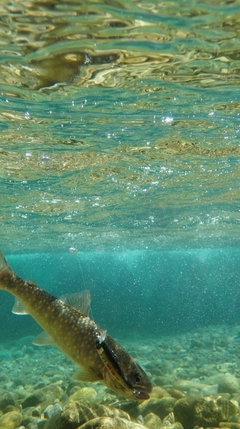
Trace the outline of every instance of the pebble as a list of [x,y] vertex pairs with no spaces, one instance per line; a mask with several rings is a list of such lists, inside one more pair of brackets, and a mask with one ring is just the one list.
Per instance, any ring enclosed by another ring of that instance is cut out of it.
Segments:
[[219,426],[221,429],[225,428],[230,429],[240,429],[240,425],[239,423],[225,422],[221,422],[219,425]]
[[208,385],[194,380],[180,380],[182,379],[175,381],[173,385],[174,387],[175,388],[181,391],[188,392],[191,390],[196,392],[195,393],[202,391],[204,388],[208,387]]
[[55,384],[51,384],[49,385],[41,388],[34,391],[34,393],[33,393],[23,400],[22,405],[23,408],[28,407],[35,406],[42,403],[47,403],[51,404],[54,397],[54,400],[61,400],[64,394],[63,390],[57,385]]
[[77,428],[89,420],[90,420],[98,416],[94,411],[92,411],[90,407],[85,405],[78,402],[72,402],[63,407],[60,413],[57,412],[52,414],[45,426],[44,429],[62,429]]
[[58,403],[53,406],[54,405],[49,405],[43,412],[43,414],[47,419],[54,418],[54,419],[59,417],[62,411],[62,408],[60,404]]
[[166,389],[170,396],[174,398],[179,399],[185,396],[185,394],[181,391],[177,389],[173,388],[166,388]]
[[101,418],[96,418],[87,422],[78,428],[79,429],[148,429],[147,427],[140,424],[123,419],[118,418],[104,417],[99,417]]
[[22,423],[25,427],[30,429],[37,427],[35,428],[40,429],[44,428],[46,421],[46,419],[44,419],[37,417],[31,416],[27,416],[23,418]]
[[1,393],[0,398],[0,410],[4,412],[2,413],[6,413],[8,407],[11,406],[15,407],[16,409],[20,409],[20,407],[13,394],[6,391],[6,392]]
[[205,396],[216,396],[218,392],[218,385],[210,385],[212,386],[208,386],[202,389],[202,395]]
[[239,412],[239,407],[235,404],[229,400],[223,397],[219,397],[215,400],[211,399],[207,400],[203,398],[199,397],[189,397],[191,396],[180,399],[176,402],[173,409],[175,420],[179,422],[183,425],[184,429],[191,429],[196,426],[209,427],[218,427],[220,422],[229,420],[229,417],[234,415]]
[[167,390],[160,386],[154,386],[150,396],[152,397],[150,398],[157,398],[159,399],[163,397],[168,397],[172,396],[168,392]]
[[97,395],[97,393],[95,389],[91,387],[85,387],[77,389],[73,394],[70,395],[69,400],[70,401],[75,401],[75,400],[88,402],[92,402],[96,399]]
[[239,340],[240,336],[237,328],[228,329],[223,327],[214,330],[210,327],[202,329],[195,333],[189,332],[176,337],[170,336],[155,340],[141,339],[141,348],[139,342],[123,345],[128,349],[133,350],[138,360],[149,372],[154,386],[149,400],[141,402],[126,400],[101,384],[82,383],[73,379],[72,376],[75,371],[75,366],[55,348],[34,348],[27,337],[20,340],[12,346],[0,346],[0,352],[12,358],[2,360],[0,370],[0,429],[84,429],[107,428],[116,429],[192,429],[196,426],[201,427],[215,427],[233,429],[240,429],[240,374],[238,362]]
[[169,413],[173,411],[173,407],[176,401],[176,399],[171,397],[164,397],[160,399],[151,398],[143,402],[139,405],[139,413],[144,416],[145,416],[150,413],[154,413],[162,419],[168,415]]
[[20,412],[14,411],[12,411],[2,415],[0,418],[0,429],[14,429],[19,427],[21,423],[22,419],[22,415]]
[[158,429],[162,426],[162,422],[160,418],[160,417],[155,414],[151,412],[146,415],[143,420],[144,420],[144,424],[150,429]]
[[227,376],[225,376],[220,379],[218,385],[218,392],[221,393],[229,393],[231,394],[239,392],[240,388],[240,381],[235,376],[229,375]]

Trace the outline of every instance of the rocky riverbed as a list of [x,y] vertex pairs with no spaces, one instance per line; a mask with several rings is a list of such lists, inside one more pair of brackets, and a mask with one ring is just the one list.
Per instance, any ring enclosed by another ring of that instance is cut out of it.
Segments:
[[139,403],[126,400],[99,383],[89,384],[74,380],[75,365],[53,346],[45,347],[36,347],[31,344],[32,337],[21,338],[17,341],[10,341],[0,344],[0,429],[90,429],[94,428],[147,429],[190,429],[198,427],[208,428],[212,427],[240,429],[240,327],[222,327],[205,328],[175,336],[167,336],[156,338],[140,338],[120,341],[148,372],[154,385],[150,399]]

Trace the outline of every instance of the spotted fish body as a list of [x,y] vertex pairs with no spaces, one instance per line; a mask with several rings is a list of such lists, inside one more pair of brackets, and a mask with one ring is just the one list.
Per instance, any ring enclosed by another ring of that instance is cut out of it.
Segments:
[[[0,252],[0,288],[9,292],[17,298],[21,304],[16,306],[14,312],[30,314],[43,329],[45,333],[38,335],[35,343],[40,345],[52,343],[56,345],[60,350],[80,367],[78,378],[84,381],[99,381],[120,394],[127,398],[135,400],[147,399],[152,389],[151,383],[147,375],[123,347],[119,344],[104,331],[92,320],[87,315],[90,303],[90,294],[87,290],[80,293],[82,303],[75,308],[68,303],[72,300],[57,298],[42,289],[32,282],[25,281],[15,275],[8,265],[2,254]],[[82,310],[78,311],[81,306]]]

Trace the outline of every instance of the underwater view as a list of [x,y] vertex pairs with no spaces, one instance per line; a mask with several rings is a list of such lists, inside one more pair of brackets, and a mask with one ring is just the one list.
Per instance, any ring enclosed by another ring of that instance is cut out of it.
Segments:
[[2,0],[0,6],[0,187],[0,429],[194,429],[207,428],[240,429],[240,74],[240,4],[238,0],[141,0]]

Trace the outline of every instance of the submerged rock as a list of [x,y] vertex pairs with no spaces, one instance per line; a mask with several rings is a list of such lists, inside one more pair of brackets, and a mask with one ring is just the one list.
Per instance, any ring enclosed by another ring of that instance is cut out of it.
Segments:
[[[228,399],[224,397],[220,397],[213,401],[214,402],[215,402],[217,409],[218,407],[219,417],[219,421],[227,421],[231,418],[232,418],[239,413],[239,408],[238,404],[233,401]],[[212,401],[207,401],[210,402]]]
[[184,429],[191,429],[196,426],[210,427],[214,427],[219,426],[219,422],[227,421],[233,415],[239,413],[239,408],[234,403],[229,400],[225,398],[221,397],[216,400],[211,399],[209,400],[199,397],[186,397],[179,400],[175,403],[173,411],[174,411],[175,420],[183,425]]
[[162,422],[163,426],[167,426],[171,425],[175,423],[175,417],[173,412],[170,413],[164,418]]
[[180,424],[182,423],[176,422],[175,423],[168,425],[165,426],[163,423],[162,429],[184,429],[182,425]]
[[138,406],[140,405],[135,401],[126,400],[122,400],[120,401],[115,401],[111,406],[115,407],[115,409],[124,411],[125,412],[133,419],[136,419],[139,415],[140,414]]
[[170,395],[172,397],[176,399],[180,399],[184,397],[186,395],[183,392],[175,388],[166,388],[166,390]]
[[62,411],[62,408],[60,404],[58,403],[57,403],[53,406],[54,405],[49,405],[43,412],[44,416],[49,419],[51,418],[58,417]]
[[203,388],[201,393],[202,393],[203,396],[216,396],[218,392],[218,385],[216,384],[208,386],[204,388]]
[[221,429],[225,428],[230,429],[240,429],[240,425],[239,423],[227,422],[222,422],[224,423],[220,423],[219,426]]
[[[191,429],[196,426],[203,426],[202,420],[203,422],[202,411],[204,402],[203,398],[186,397],[178,400],[175,404],[173,410],[176,421],[181,423],[185,429]],[[216,421],[211,425],[216,427]]]
[[[175,375],[171,373],[171,374],[160,375],[156,375],[153,379],[153,380],[156,385],[165,386],[172,386],[176,379],[176,377]],[[154,374],[154,371],[153,372]]]
[[32,428],[43,429],[46,421],[46,419],[43,419],[39,417],[29,416],[23,417],[22,424],[24,427],[32,429]]
[[88,405],[80,402],[74,401],[76,402],[71,402],[64,406],[61,411],[60,407],[54,411],[48,407],[47,412],[50,413],[50,417],[48,421],[44,427],[44,429],[75,429],[91,420],[102,417],[118,418],[130,421],[130,418],[128,414],[122,410],[112,408],[99,404],[92,405],[91,407]]
[[49,406],[53,402],[57,400],[61,400],[64,396],[64,392],[58,385],[54,384],[50,384],[50,385],[38,389],[33,393],[23,400],[22,405],[23,408],[29,407],[33,407],[39,404],[44,403],[46,407],[48,402]]
[[238,414],[233,415],[230,419],[231,422],[240,423],[240,413],[236,413]]
[[150,429],[158,429],[162,426],[162,422],[160,418],[160,417],[153,413],[148,413],[144,418],[144,425],[145,425]]
[[188,380],[181,379],[174,382],[173,386],[174,388],[184,392],[188,392],[191,390],[195,390],[200,392],[200,391],[209,386],[206,384],[204,384],[198,381]]
[[[5,413],[11,410],[7,410],[10,406],[15,408],[19,410],[20,410],[19,404],[18,403],[12,394],[8,392],[5,392],[0,395],[0,410],[4,412],[2,413]],[[11,411],[13,411],[12,409]]]
[[151,393],[151,398],[156,398],[160,399],[164,397],[168,397],[172,396],[168,393],[168,391],[162,387],[158,386],[154,386]]
[[129,414],[123,410],[112,407],[105,406],[100,404],[94,404],[96,405],[92,406],[93,409],[96,413],[98,417],[104,417],[102,416],[111,417],[117,417],[122,418],[128,420],[130,420]]
[[97,393],[95,389],[91,387],[84,387],[78,389],[72,394],[70,395],[69,400],[70,401],[78,401],[91,402],[97,397]]
[[114,417],[116,418],[106,417],[100,417],[91,420],[87,422],[78,428],[79,429],[148,429],[147,427],[137,423],[131,422],[131,421],[120,418]]
[[167,416],[167,415],[173,411],[173,407],[176,401],[176,399],[171,397],[164,397],[160,399],[151,398],[143,402],[139,405],[139,413],[144,416],[145,416],[150,413],[154,413],[162,419]]
[[44,429],[75,429],[77,428],[89,420],[93,419],[97,417],[96,413],[92,411],[90,407],[85,405],[78,402],[72,402],[63,407],[62,411],[59,410],[51,416],[44,427]]
[[22,416],[20,412],[16,411],[13,411],[9,412],[0,417],[0,429],[14,429],[19,427],[22,421]]
[[225,376],[220,379],[218,385],[218,392],[221,393],[229,393],[231,394],[239,392],[240,388],[240,384],[239,379],[231,375],[227,376]]

